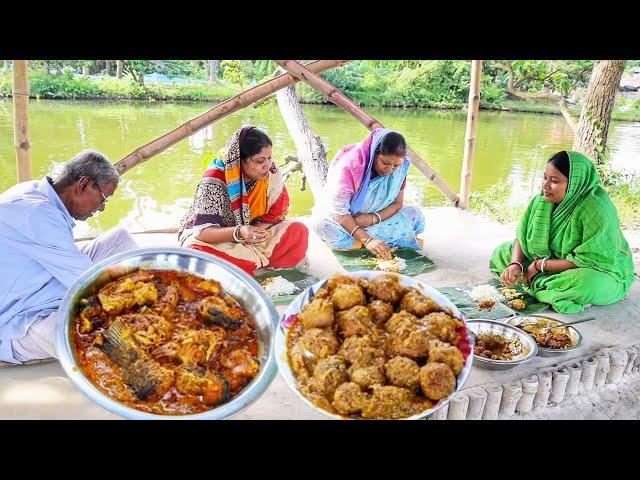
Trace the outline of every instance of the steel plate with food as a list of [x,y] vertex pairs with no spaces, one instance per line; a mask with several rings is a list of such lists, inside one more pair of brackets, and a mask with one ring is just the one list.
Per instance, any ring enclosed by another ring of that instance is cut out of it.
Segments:
[[310,407],[332,418],[373,419],[420,419],[445,405],[462,386],[470,371],[472,360],[472,340],[462,315],[456,306],[437,290],[418,280],[403,275],[366,271],[334,276],[311,287],[298,296],[281,317],[280,325],[276,332],[276,359],[280,373],[289,387]]
[[467,324],[470,330],[475,337],[474,357],[479,367],[496,370],[505,370],[533,359],[537,353],[537,346],[531,337],[517,328],[497,321],[487,320],[469,320]]
[[563,322],[548,317],[540,316],[520,316],[508,320],[506,324],[519,328],[531,336],[538,346],[538,355],[543,356],[552,356],[561,355],[579,348],[582,344],[582,335],[577,329],[571,326],[563,326]]
[[272,328],[277,315],[271,302],[256,282],[234,266],[205,253],[176,248],[134,250],[114,256],[92,267],[76,281],[63,300],[57,330],[58,354],[63,367],[73,383],[98,404],[126,418],[161,418],[165,417],[224,418],[247,406],[265,390],[275,374]]

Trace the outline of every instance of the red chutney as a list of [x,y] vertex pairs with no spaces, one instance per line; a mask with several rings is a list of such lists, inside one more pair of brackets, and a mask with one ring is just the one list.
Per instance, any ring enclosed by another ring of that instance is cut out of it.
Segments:
[[460,336],[460,340],[456,346],[461,352],[466,364],[467,357],[471,354],[472,350],[472,346],[468,341],[468,337],[469,333],[465,323],[463,322],[461,323],[463,324],[456,329],[456,333]]
[[[134,409],[161,415],[184,415],[204,412],[233,399],[259,372],[257,332],[253,319],[235,299],[225,293],[219,283],[182,272],[151,270],[141,270],[121,277],[102,287],[98,293],[82,301],[74,326],[73,338],[79,366],[92,383],[106,395]],[[117,335],[126,340],[123,344],[113,341],[115,329],[110,329],[116,321],[124,327]]]

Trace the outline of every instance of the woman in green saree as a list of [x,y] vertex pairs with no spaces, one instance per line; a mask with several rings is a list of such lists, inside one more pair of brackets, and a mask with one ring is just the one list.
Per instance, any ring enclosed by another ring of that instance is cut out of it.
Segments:
[[540,301],[550,304],[554,310],[563,313],[579,313],[589,304],[605,305],[617,302],[625,296],[634,280],[634,266],[629,246],[622,233],[616,209],[609,196],[602,188],[594,163],[584,155],[571,151],[561,151],[550,158],[545,170],[542,192],[531,200],[518,227],[516,240],[502,244],[494,251],[489,265],[492,272],[500,276],[502,283],[508,286],[514,285],[522,276],[526,291]]

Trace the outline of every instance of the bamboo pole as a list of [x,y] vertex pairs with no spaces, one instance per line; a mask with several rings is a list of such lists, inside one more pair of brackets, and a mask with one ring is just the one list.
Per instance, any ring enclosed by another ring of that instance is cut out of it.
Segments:
[[13,93],[14,115],[14,143],[16,151],[17,169],[18,182],[26,181],[31,179],[30,146],[28,136],[28,114],[29,92],[27,65],[27,60],[13,60]]
[[[219,119],[224,117],[261,99],[281,89],[299,81],[295,76],[285,73],[241,93],[217,105],[205,113],[186,122],[175,129],[138,148],[114,164],[121,175],[130,169],[154,156]],[[308,68],[317,73],[348,63],[346,60],[321,60],[309,64]]]
[[[355,104],[354,102],[332,85],[321,78],[308,68],[310,65],[304,66],[297,62],[292,60],[273,60],[279,65],[286,70],[310,85],[318,91],[330,101],[343,109],[363,124],[370,130],[377,128],[384,128],[382,124]],[[457,206],[459,198],[448,186],[440,176],[415,152],[410,148],[408,148],[408,155],[415,166],[425,174],[429,180],[433,182],[441,191],[449,199]]]
[[472,60],[471,79],[469,94],[467,120],[463,161],[461,172],[460,200],[459,207],[463,209],[467,209],[469,205],[469,200],[470,196],[474,154],[477,135],[478,116],[480,100],[480,87],[482,68],[482,60]]

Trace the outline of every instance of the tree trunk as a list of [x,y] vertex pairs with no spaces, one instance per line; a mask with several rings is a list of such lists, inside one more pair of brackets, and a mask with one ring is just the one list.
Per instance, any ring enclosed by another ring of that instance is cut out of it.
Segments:
[[603,163],[605,159],[608,132],[617,89],[621,79],[626,62],[625,60],[604,60],[595,62],[589,82],[576,132],[572,149],[580,152],[590,157],[598,164]]
[[298,159],[301,163],[303,172],[309,183],[315,202],[321,201],[323,197],[322,189],[326,183],[328,167],[326,150],[320,137],[311,129],[298,101],[294,84],[284,89],[279,90],[276,94],[277,102],[288,130],[296,146]]
[[48,75],[49,73],[49,63],[46,59],[45,61],[44,59],[43,64],[44,73]]
[[88,77],[90,73],[89,68],[88,66],[83,66],[82,69],[82,74],[84,77]]
[[205,60],[204,62],[205,72],[205,77],[209,82],[210,72],[210,62]]
[[106,60],[105,63],[105,72],[107,76],[110,76],[110,72],[112,64],[112,61],[110,60]]
[[116,63],[116,79],[122,79],[122,71],[123,69],[122,60],[117,60]]
[[209,70],[208,83],[213,83],[217,82],[217,73],[219,68],[220,60],[210,60],[209,63]]

